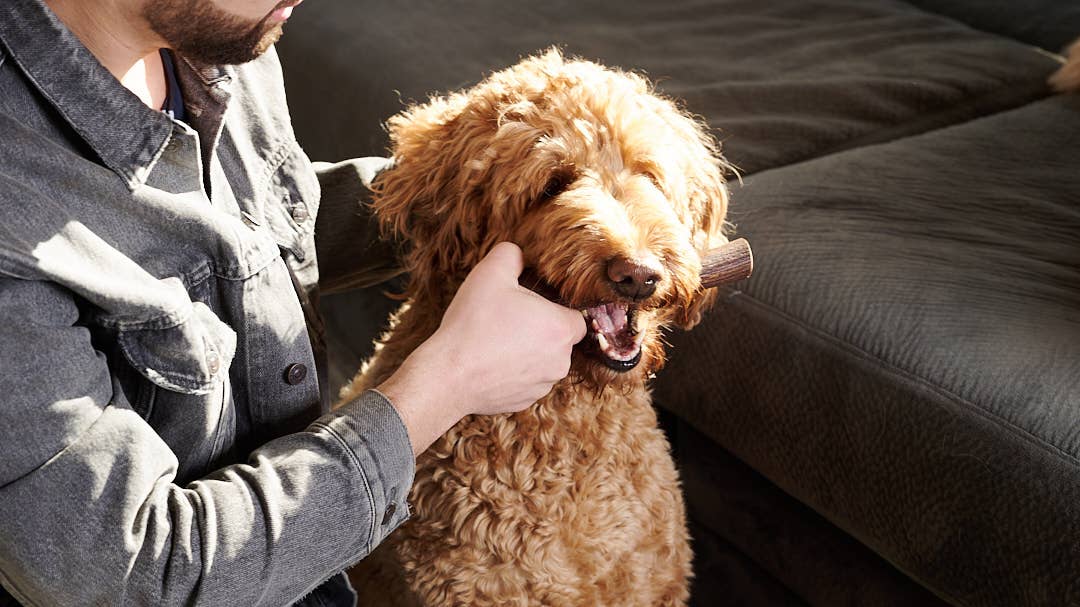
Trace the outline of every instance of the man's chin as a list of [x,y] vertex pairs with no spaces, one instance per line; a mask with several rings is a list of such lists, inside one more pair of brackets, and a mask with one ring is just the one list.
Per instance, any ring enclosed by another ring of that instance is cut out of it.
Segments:
[[280,22],[273,25],[273,27],[266,32],[253,49],[248,61],[256,59],[270,49],[279,40],[283,33],[284,22]]
[[196,63],[204,65],[233,65],[247,63],[261,56],[279,40],[283,31],[284,21],[275,22],[266,17],[254,24],[222,12],[211,5],[190,0],[186,2],[172,2],[150,3],[145,15],[152,28],[179,54]]
[[272,27],[255,40],[236,41],[230,44],[184,44],[173,47],[184,57],[200,64],[207,65],[237,65],[249,62],[261,56],[279,40],[283,31],[282,24],[278,23]]

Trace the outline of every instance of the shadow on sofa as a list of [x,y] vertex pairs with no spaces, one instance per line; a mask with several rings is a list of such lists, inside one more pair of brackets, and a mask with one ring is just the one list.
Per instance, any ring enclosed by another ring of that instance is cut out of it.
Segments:
[[[1061,41],[1080,32],[1080,7],[1046,0],[1021,8],[1007,2],[854,0],[555,2],[529,4],[430,1],[364,6],[342,0],[324,0],[299,9],[279,47],[298,136],[311,157],[320,161],[386,153],[381,122],[411,100],[473,84],[483,75],[555,43],[571,54],[646,73],[715,128],[743,181],[733,183],[732,222],[753,243],[759,264],[754,278],[725,290],[715,311],[692,333],[672,335],[671,363],[654,384],[684,477],[698,560],[693,602],[697,605],[1080,605],[1080,162],[1080,99],[1050,95],[1044,80],[1058,66]],[[339,379],[353,371],[390,305],[373,290],[327,299]]]

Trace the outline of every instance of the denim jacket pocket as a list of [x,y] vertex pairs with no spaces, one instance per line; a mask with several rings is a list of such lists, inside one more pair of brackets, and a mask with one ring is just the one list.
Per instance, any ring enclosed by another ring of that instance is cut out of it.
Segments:
[[204,395],[213,391],[226,377],[236,349],[236,333],[212,312],[210,308],[201,302],[189,302],[189,307],[181,315],[177,324],[165,327],[121,329],[118,333],[118,341],[125,358],[145,378],[160,387],[183,394]]

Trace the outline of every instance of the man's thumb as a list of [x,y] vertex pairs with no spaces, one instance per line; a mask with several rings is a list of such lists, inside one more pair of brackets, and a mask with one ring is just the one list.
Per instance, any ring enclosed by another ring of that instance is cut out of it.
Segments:
[[523,253],[519,246],[510,242],[497,243],[479,264],[485,267],[484,271],[493,273],[506,279],[512,280],[516,283],[524,267]]

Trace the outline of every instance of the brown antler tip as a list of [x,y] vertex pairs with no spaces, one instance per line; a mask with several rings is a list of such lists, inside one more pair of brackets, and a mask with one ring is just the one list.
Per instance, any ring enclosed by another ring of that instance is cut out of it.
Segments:
[[703,288],[710,288],[747,278],[753,273],[753,253],[747,240],[740,238],[708,251],[702,261],[701,280]]

